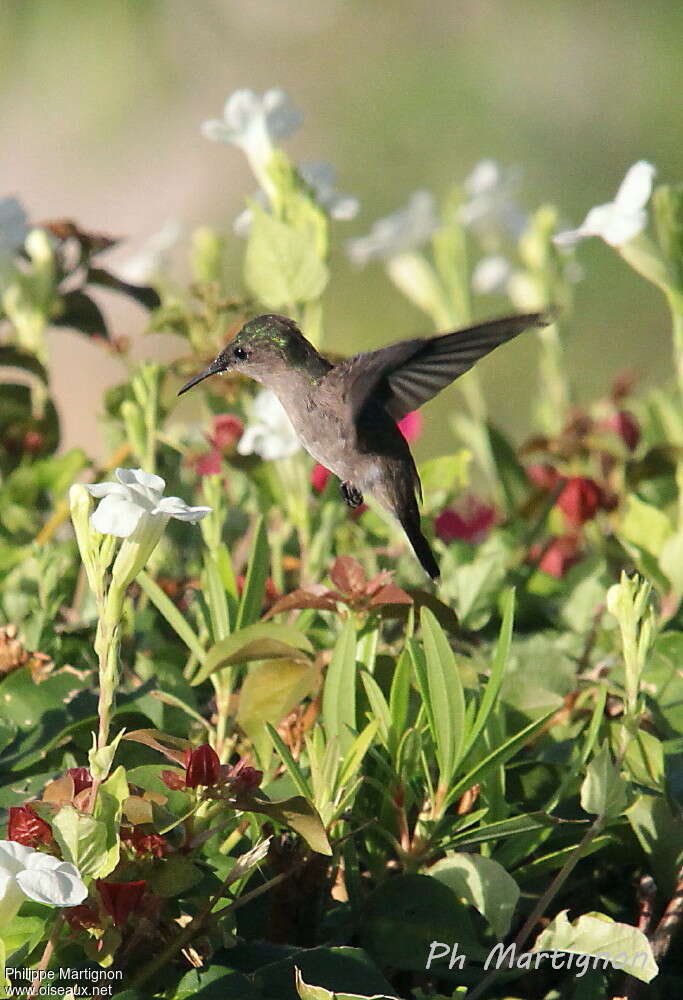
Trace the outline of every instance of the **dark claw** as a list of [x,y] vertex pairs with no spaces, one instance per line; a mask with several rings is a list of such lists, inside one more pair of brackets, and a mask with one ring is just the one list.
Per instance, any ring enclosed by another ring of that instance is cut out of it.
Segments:
[[340,489],[343,500],[348,506],[354,509],[360,506],[363,502],[363,495],[355,486],[347,481],[340,483]]

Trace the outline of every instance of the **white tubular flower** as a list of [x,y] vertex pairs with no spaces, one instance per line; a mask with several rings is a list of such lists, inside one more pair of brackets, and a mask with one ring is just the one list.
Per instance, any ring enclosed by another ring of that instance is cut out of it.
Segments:
[[645,208],[651,195],[656,170],[654,166],[645,160],[640,160],[630,168],[624,178],[613,201],[591,208],[584,221],[577,229],[564,231],[555,235],[552,240],[560,247],[570,247],[583,239],[593,236],[601,237],[609,245],[620,247],[641,233],[647,223],[647,213]]
[[222,119],[215,119],[204,122],[201,128],[202,134],[208,139],[238,146],[244,151],[255,174],[263,186],[265,169],[273,151],[273,140],[282,139],[296,131],[304,118],[281,88],[267,90],[261,98],[249,89],[241,89],[234,92],[226,101]]
[[353,239],[347,242],[347,251],[352,262],[359,266],[363,266],[372,258],[389,259],[400,254],[416,249],[427,241],[438,226],[433,195],[425,190],[418,190],[412,194],[406,207],[390,215],[377,220],[373,225],[370,233],[364,237]]
[[238,452],[243,455],[256,454],[266,460],[274,460],[289,457],[296,453],[301,446],[295,431],[284,408],[275,394],[271,390],[261,389],[254,398],[252,412],[254,419],[248,424],[237,446]]
[[299,172],[305,181],[313,190],[315,197],[319,204],[327,210],[332,218],[341,221],[350,221],[357,215],[360,205],[359,201],[355,196],[338,193],[335,188],[336,178],[335,168],[327,162],[312,162],[299,165]]
[[87,896],[88,890],[74,865],[12,841],[0,840],[0,926],[5,927],[18,911],[25,898],[50,906],[69,907],[79,905]]
[[517,239],[526,227],[526,216],[516,203],[516,195],[520,180],[520,172],[512,168],[503,169],[494,159],[486,159],[477,163],[464,182],[466,200],[458,209],[458,218],[463,225],[473,230],[485,241],[492,237],[497,238],[502,230]]
[[27,213],[19,201],[13,197],[5,197],[0,199],[0,254],[14,255],[24,244],[29,231]]
[[494,294],[506,291],[508,283],[512,273],[510,262],[503,255],[488,255],[479,260],[473,271],[471,282],[473,291],[477,294]]
[[170,257],[170,252],[178,242],[182,233],[182,227],[179,221],[175,219],[168,219],[162,228],[140,246],[138,250],[116,267],[116,274],[125,281],[135,284],[147,284],[167,268]]
[[146,517],[167,523],[170,517],[192,522],[199,521],[212,510],[208,507],[191,507],[178,497],[162,497],[166,482],[162,477],[147,473],[140,469],[117,468],[115,474],[118,482],[107,482],[86,486],[92,496],[102,500],[91,517],[91,523],[98,532],[128,538],[139,526],[142,519]]
[[[360,204],[356,197],[337,192],[334,187],[336,175],[334,167],[328,163],[321,162],[301,165],[297,168],[303,179],[310,187],[316,200],[335,220],[348,221],[356,217]],[[247,207],[233,221],[233,233],[244,238],[248,235],[252,221],[252,211]],[[268,211],[269,203],[265,191],[259,190],[251,198]]]
[[159,540],[170,518],[193,522],[199,521],[212,510],[208,506],[190,507],[179,497],[162,497],[166,481],[157,475],[149,474],[140,469],[130,469],[118,468],[115,473],[118,482],[107,482],[88,486],[89,493],[102,501],[91,516],[91,523],[98,532],[125,538],[113,565],[113,580],[122,592],[144,566]]

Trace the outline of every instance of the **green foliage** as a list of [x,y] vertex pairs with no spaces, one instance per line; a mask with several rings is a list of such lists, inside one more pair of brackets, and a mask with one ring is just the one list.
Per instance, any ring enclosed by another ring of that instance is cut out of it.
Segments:
[[[631,956],[620,969],[649,983],[662,968],[662,990],[681,991],[683,970],[661,929],[639,930],[635,880],[651,874],[657,881],[656,915],[674,895],[683,857],[683,609],[683,343],[681,193],[675,185],[656,192],[654,237],[641,233],[618,248],[623,258],[664,292],[672,312],[675,383],[637,397],[625,383],[584,409],[574,407],[564,354],[572,297],[572,260],[553,242],[560,211],[542,205],[511,232],[468,224],[465,189],[456,187],[415,245],[405,236],[369,254],[384,259],[388,278],[440,328],[469,322],[476,311],[470,265],[492,253],[509,253],[514,266],[506,292],[517,309],[563,308],[537,339],[539,402],[532,438],[519,447],[489,420],[476,373],[466,375],[448,454],[419,464],[425,496],[423,524],[442,565],[439,586],[428,584],[396,527],[375,508],[348,513],[310,460],[268,424],[261,397],[235,378],[207,382],[199,433],[174,414],[177,389],[216,355],[235,326],[257,311],[285,310],[317,344],[325,334],[322,294],[332,278],[334,198],[307,181],[267,134],[258,148],[239,136],[262,188],[262,201],[252,201],[242,292],[225,235],[203,226],[191,239],[189,288],[160,273],[154,287],[125,284],[94,261],[112,242],[68,224],[34,229],[3,259],[0,436],[0,796],[9,836],[77,867],[89,893],[83,908],[67,907],[65,928],[49,906],[28,899],[0,935],[8,966],[37,965],[45,951],[55,967],[110,966],[125,974],[119,998],[237,997],[256,1000],[454,996],[481,985],[489,950],[515,936],[526,950]],[[45,331],[68,323],[87,336],[109,337],[106,318],[89,294],[91,285],[122,293],[150,312],[150,330],[172,330],[189,350],[171,365],[125,358],[129,375],[104,398],[104,427],[111,454],[102,468],[81,451],[60,452]],[[73,481],[109,482],[116,466],[136,466],[162,477],[183,518],[183,500],[212,507],[200,528],[180,521],[143,521],[121,543],[89,521],[96,500],[80,485],[67,498]],[[547,983],[521,967],[491,982],[490,996],[579,996],[572,974],[559,972]],[[426,966],[431,947],[456,941],[466,964]],[[592,977],[584,995],[623,987],[616,970]]]

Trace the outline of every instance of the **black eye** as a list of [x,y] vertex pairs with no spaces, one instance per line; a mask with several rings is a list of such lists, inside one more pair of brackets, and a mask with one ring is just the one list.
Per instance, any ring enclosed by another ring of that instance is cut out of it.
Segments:
[[234,348],[233,354],[236,359],[241,360],[246,360],[248,356],[248,351],[243,347],[238,346]]

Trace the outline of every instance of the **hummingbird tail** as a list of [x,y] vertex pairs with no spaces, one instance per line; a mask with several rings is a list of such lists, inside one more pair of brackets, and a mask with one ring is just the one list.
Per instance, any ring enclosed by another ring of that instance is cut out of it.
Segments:
[[440,576],[440,570],[438,564],[429,544],[422,532],[420,526],[419,518],[406,517],[401,519],[401,523],[407,536],[420,563],[427,574],[434,580]]

